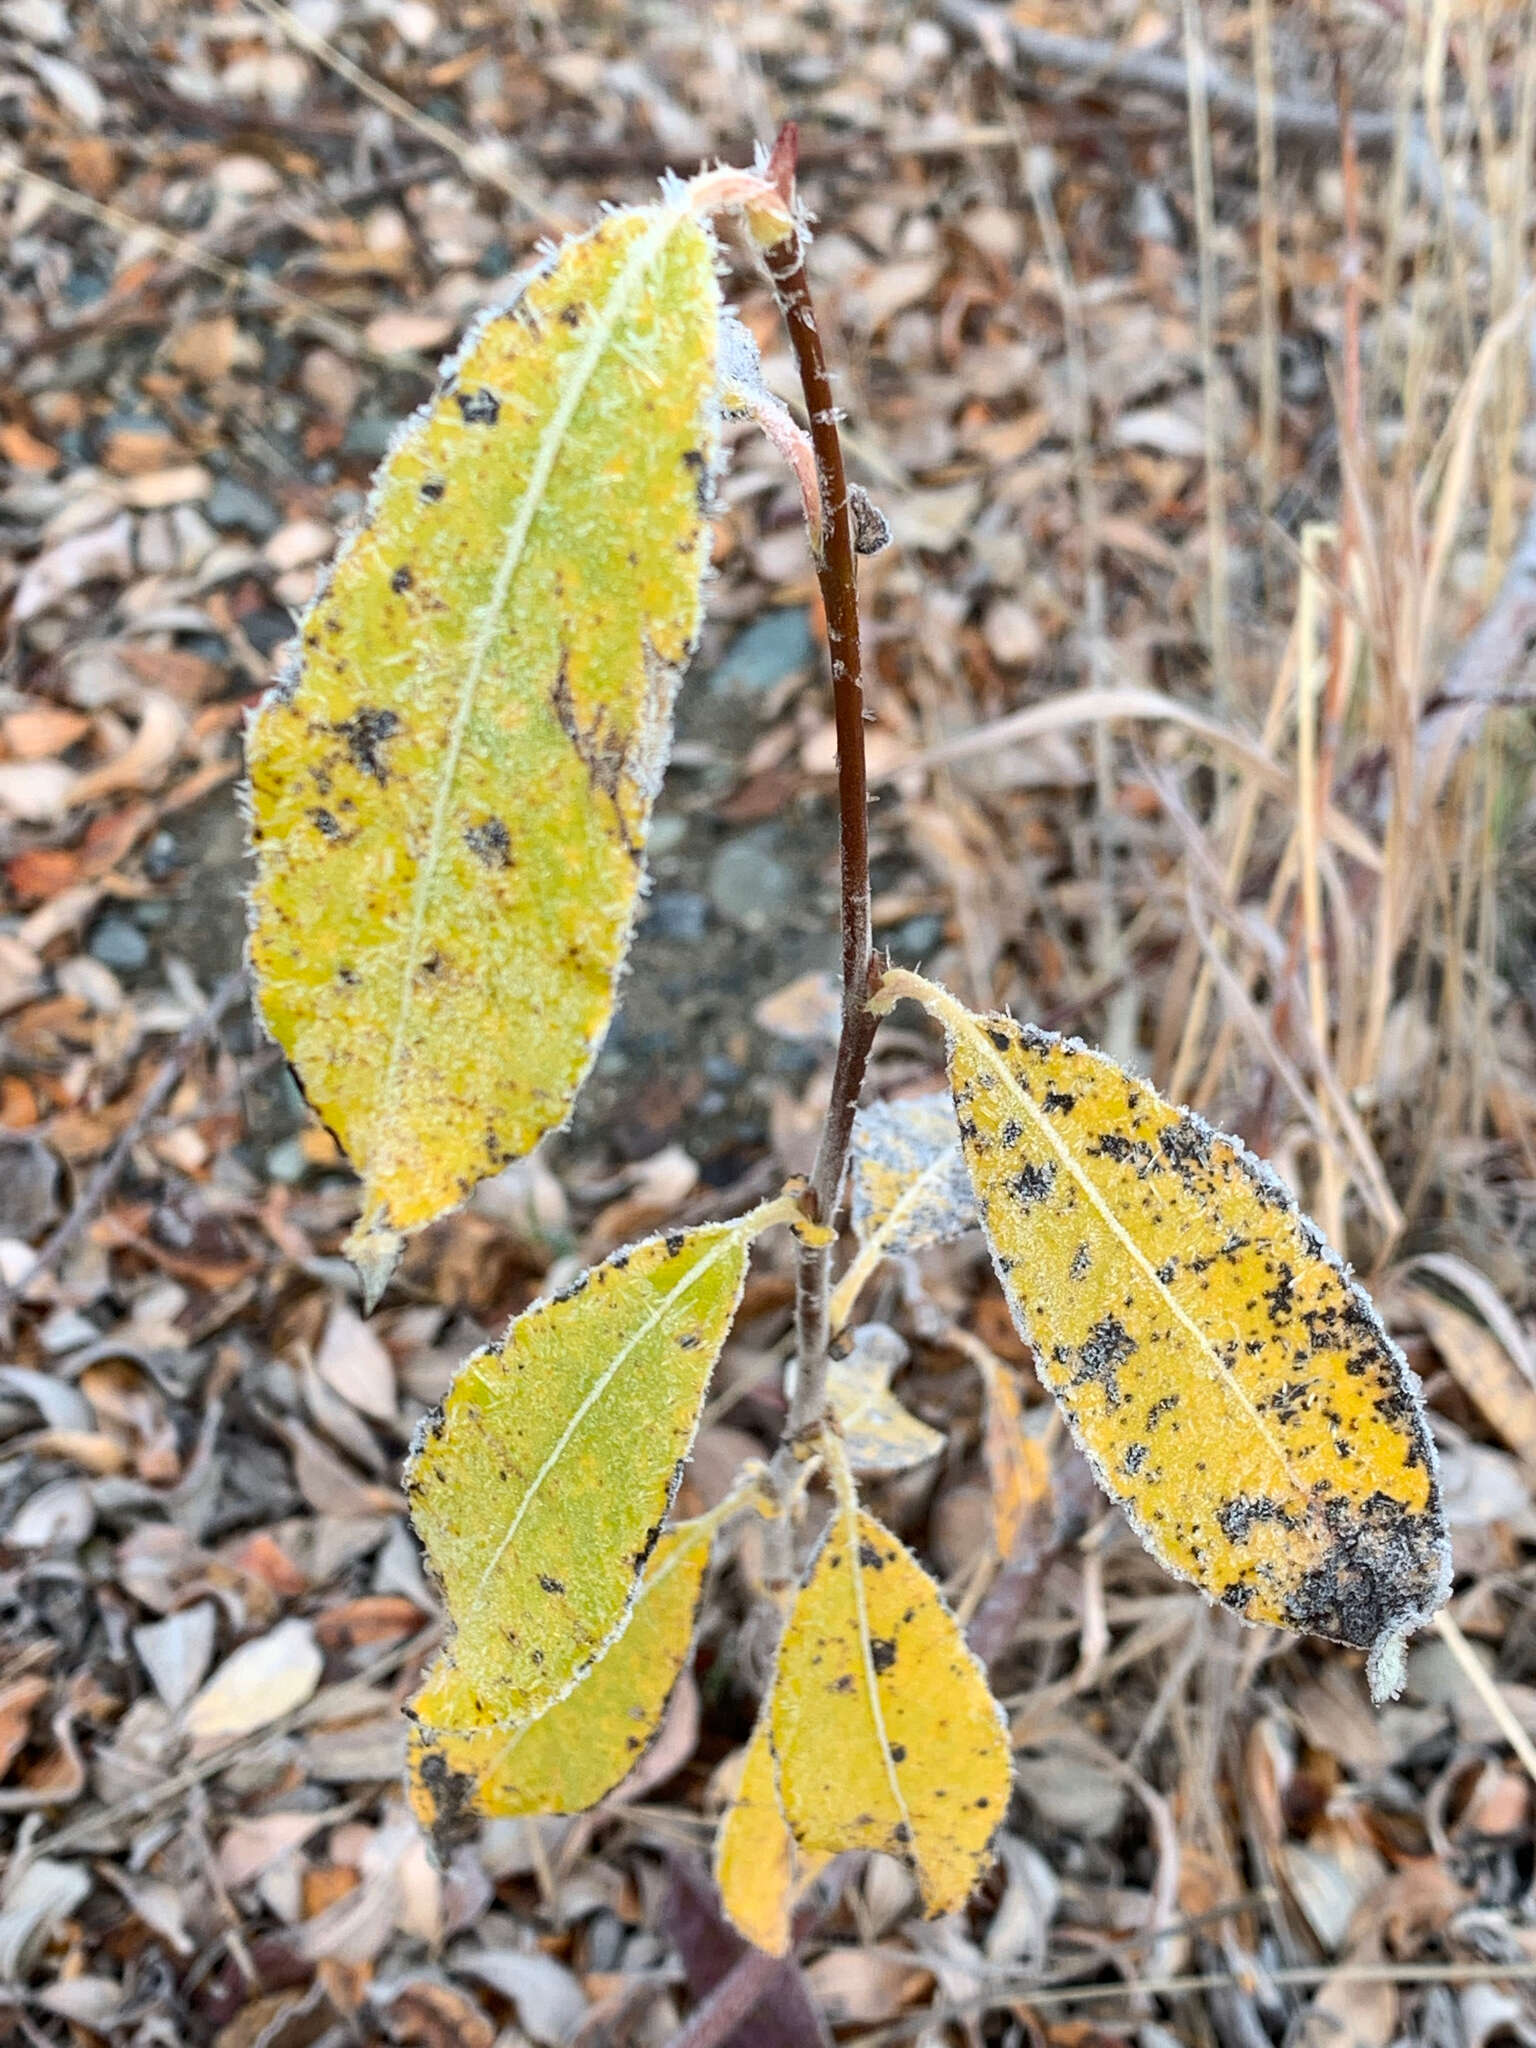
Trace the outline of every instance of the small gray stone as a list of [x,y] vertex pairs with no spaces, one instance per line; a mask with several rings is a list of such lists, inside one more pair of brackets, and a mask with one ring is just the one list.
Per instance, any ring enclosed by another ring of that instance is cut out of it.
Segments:
[[52,1151],[38,1139],[18,1135],[0,1139],[0,1236],[29,1242],[54,1223],[61,1212],[59,1199],[60,1163]]
[[764,613],[735,638],[722,661],[710,677],[709,688],[713,694],[760,694],[810,666],[816,654],[808,613],[803,608],[781,608]]
[[303,1179],[308,1167],[301,1140],[295,1135],[280,1142],[269,1150],[266,1157],[266,1171],[269,1180],[286,1185],[296,1185]]
[[653,859],[665,856],[678,849],[687,836],[687,819],[675,812],[660,812],[653,817],[648,838],[647,851]]
[[698,943],[705,935],[708,906],[705,898],[692,892],[666,891],[656,895],[651,901],[646,919],[646,929],[648,934],[681,943]]
[[100,963],[115,971],[132,972],[143,967],[149,957],[149,944],[143,932],[133,923],[122,917],[110,915],[101,919],[95,926],[90,936],[88,952]]
[[217,480],[205,508],[207,518],[213,526],[221,530],[240,529],[257,539],[268,538],[281,525],[281,516],[275,507],[257,491],[233,478],[225,476]]
[[711,864],[708,882],[709,896],[717,911],[725,918],[749,931],[762,930],[783,914],[795,885],[791,870],[771,851],[777,828],[743,834],[720,849]]

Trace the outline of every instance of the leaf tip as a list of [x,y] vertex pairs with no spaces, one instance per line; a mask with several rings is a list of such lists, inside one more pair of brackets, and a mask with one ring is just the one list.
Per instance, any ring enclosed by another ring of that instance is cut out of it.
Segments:
[[373,1216],[360,1222],[344,1243],[342,1251],[357,1272],[362,1292],[364,1312],[371,1314],[382,1296],[399,1262],[404,1246],[404,1237],[400,1232],[390,1229]]

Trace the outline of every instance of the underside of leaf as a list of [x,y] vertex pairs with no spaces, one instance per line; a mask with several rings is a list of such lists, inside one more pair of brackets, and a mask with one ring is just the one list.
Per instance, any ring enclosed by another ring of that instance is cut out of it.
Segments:
[[563,1121],[606,1028],[640,886],[651,807],[669,746],[674,685],[697,635],[717,437],[715,254],[706,230],[678,204],[613,213],[531,276],[515,302],[471,333],[436,398],[403,429],[380,472],[365,518],[303,621],[297,662],[259,709],[247,742],[256,877],[250,950],[263,1013],[315,1107],[364,1176],[362,1222],[349,1248],[375,1288],[407,1231],[441,1213]]
[[996,1015],[977,1017],[918,976],[888,975],[880,1003],[913,994],[943,1021],[961,1136],[994,1259],[1017,1324],[1103,1486],[1124,1503],[1145,1543],[1163,1562],[1243,1617],[1367,1648],[1378,1693],[1400,1684],[1401,1644],[1447,1597],[1450,1565],[1434,1449],[1416,1381],[1369,1301],[1275,1174],[1242,1148],[1086,1047]]

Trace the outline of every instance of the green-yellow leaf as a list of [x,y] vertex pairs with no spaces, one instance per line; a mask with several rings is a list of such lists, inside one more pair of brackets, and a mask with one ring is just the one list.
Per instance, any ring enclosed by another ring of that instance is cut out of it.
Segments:
[[1012,1782],[1007,1730],[981,1670],[931,1579],[891,1533],[858,1509],[845,1471],[839,1477],[837,1508],[784,1628],[770,1699],[771,1735],[783,1811],[802,1851],[825,1854],[863,1848],[896,1855],[914,1871],[929,1914],[959,1910],[988,1866],[990,1839],[1005,1813]]
[[853,1330],[847,1353],[828,1362],[827,1395],[849,1464],[856,1473],[888,1476],[913,1468],[938,1454],[944,1447],[944,1436],[911,1414],[889,1389],[893,1372],[906,1360],[906,1346],[896,1331],[881,1323],[866,1323]]
[[646,1240],[587,1272],[562,1296],[530,1307],[512,1323],[504,1342],[471,1355],[441,1405],[421,1426],[404,1474],[412,1518],[443,1591],[453,1632],[447,1656],[477,1701],[476,1721],[513,1722],[559,1699],[620,1629],[654,1547],[696,1430],[704,1390],[740,1300],[750,1241],[772,1222],[786,1220],[792,1205],[780,1200],[737,1220]]
[[563,1121],[604,1033],[640,887],[650,813],[669,745],[673,689],[698,632],[709,535],[705,511],[718,443],[715,252],[707,231],[679,202],[613,213],[530,276],[515,302],[472,330],[437,396],[406,425],[380,471],[366,517],[303,621],[298,659],[258,711],[247,744],[256,861],[251,952],[263,1012],[316,1109],[347,1150],[364,1179],[362,1219],[349,1249],[376,1290],[407,1231],[437,1216]]
[[1417,1383],[1372,1306],[1277,1177],[1241,1147],[1088,1049],[998,1015],[975,1017],[934,985],[900,971],[886,977],[878,1005],[912,994],[943,1022],[961,1134],[989,1242],[1015,1319],[1101,1483],[1125,1505],[1145,1543],[1167,1565],[1242,1616],[1364,1647],[1378,1697],[1400,1686],[1404,1639],[1446,1599],[1451,1571],[1434,1451]]
[[793,1913],[797,1899],[832,1858],[827,1854],[807,1854],[797,1846],[779,1801],[770,1730],[770,1708],[765,1701],[746,1751],[737,1793],[716,1834],[715,1874],[725,1912],[744,1937],[769,1954],[785,1955],[791,1946]]
[[448,1658],[439,1658],[413,1702],[408,1769],[409,1796],[418,1818],[443,1848],[451,1845],[468,1815],[503,1816],[580,1813],[607,1796],[634,1768],[659,1725],[675,1683],[691,1651],[697,1607],[718,1516],[704,1516],[663,1533],[647,1568],[627,1624],[567,1694],[523,1721],[506,1726],[482,1722],[478,1690]]

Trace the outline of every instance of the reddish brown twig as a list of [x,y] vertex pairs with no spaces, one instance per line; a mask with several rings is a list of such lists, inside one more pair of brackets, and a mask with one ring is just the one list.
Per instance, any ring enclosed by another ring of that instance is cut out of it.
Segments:
[[[853,511],[833,395],[805,268],[803,238],[793,232],[764,251],[764,259],[787,330],[803,390],[823,507],[816,566],[826,620],[837,741],[840,830],[842,1015],[831,1096],[811,1176],[809,1198],[817,1221],[833,1222],[849,1153],[854,1116],[876,1024],[868,1008],[872,971],[866,768],[863,727],[864,712]],[[830,1247],[805,1247],[799,1253],[796,1313],[798,1372],[788,1425],[793,1437],[819,1422],[825,1405]],[[792,124],[781,132],[770,160],[770,176],[781,193],[792,185],[796,141]]]

